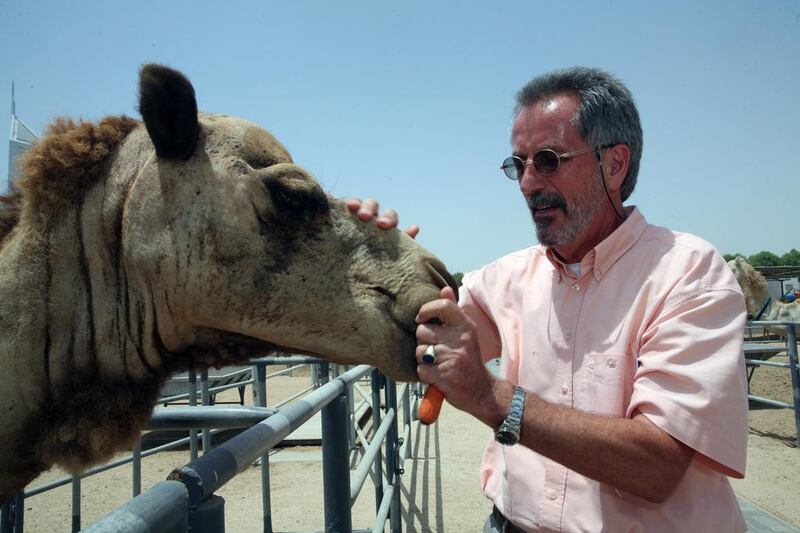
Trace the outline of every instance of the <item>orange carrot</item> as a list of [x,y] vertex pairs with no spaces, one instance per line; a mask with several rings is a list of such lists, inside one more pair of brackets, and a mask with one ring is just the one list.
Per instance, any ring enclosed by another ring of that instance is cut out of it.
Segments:
[[437,421],[440,412],[444,398],[443,393],[436,387],[432,385],[429,385],[419,405],[419,419],[422,424],[429,425]]

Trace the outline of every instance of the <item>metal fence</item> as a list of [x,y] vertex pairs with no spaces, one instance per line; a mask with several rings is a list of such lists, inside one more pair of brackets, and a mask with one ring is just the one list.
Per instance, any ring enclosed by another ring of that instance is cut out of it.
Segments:
[[[1,510],[0,533],[22,533],[24,525],[24,499],[71,482],[73,486],[73,531],[80,530],[80,478],[133,462],[133,499],[88,528],[91,532],[152,532],[224,532],[224,500],[214,493],[227,482],[255,462],[260,462],[261,476],[263,532],[273,532],[269,486],[269,451],[320,410],[322,421],[324,515],[326,532],[352,531],[351,509],[371,471],[375,488],[376,516],[372,531],[383,531],[387,519],[392,532],[401,532],[400,483],[403,463],[410,455],[412,397],[415,402],[418,395],[406,384],[401,391],[403,414],[403,437],[399,437],[397,412],[398,394],[396,384],[371,367],[359,366],[329,380],[328,364],[318,359],[303,357],[259,358],[252,361],[254,378],[245,383],[254,383],[258,407],[175,407],[156,409],[147,427],[151,429],[192,429],[190,436],[142,453],[138,445],[131,456],[94,469],[77,477],[68,477],[20,495]],[[284,402],[270,408],[266,408],[266,378],[291,372],[296,366],[268,375],[265,367],[272,364],[304,364],[315,363],[312,386]],[[169,477],[141,494],[140,457],[188,443],[191,462],[174,470]],[[372,440],[368,441],[356,420],[355,393],[361,394],[372,406]],[[222,429],[251,427],[212,450],[210,442],[211,434]],[[214,390],[205,375],[201,378],[203,403],[208,403],[209,394],[242,385],[235,383]],[[351,477],[350,454],[357,444],[364,446],[364,453]],[[368,398],[355,384],[370,374],[371,393]],[[196,380],[190,375],[190,392],[186,395],[190,405],[196,404]],[[198,436],[195,428],[202,428],[203,455],[198,457]]]
[[[753,395],[747,395],[750,401],[766,405],[772,408],[789,409],[793,410],[796,430],[796,442],[800,447],[800,366],[798,360],[797,327],[800,323],[780,321],[753,321],[749,327],[766,328],[782,331],[785,336],[785,340],[780,342],[761,342],[750,339],[745,342],[744,350],[746,363],[748,367],[748,384],[756,367],[768,367],[789,369],[791,376],[792,395],[793,401],[789,403]],[[767,360],[785,350],[788,357],[788,363]]]

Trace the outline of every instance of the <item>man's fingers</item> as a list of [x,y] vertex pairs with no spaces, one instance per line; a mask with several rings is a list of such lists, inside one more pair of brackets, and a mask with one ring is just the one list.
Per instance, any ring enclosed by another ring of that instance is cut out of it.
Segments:
[[363,221],[368,221],[373,219],[377,214],[379,206],[378,202],[376,200],[368,198],[362,202],[362,204],[357,213],[358,218]]
[[417,315],[416,320],[418,324],[428,323],[437,320],[445,326],[459,326],[466,323],[465,316],[454,300],[444,299],[439,299],[425,304],[421,307]]
[[345,200],[345,204],[352,213],[356,213],[360,209],[362,202],[360,198],[356,197],[352,197]]
[[420,231],[420,227],[417,225],[412,225],[405,229],[405,233],[411,237],[413,239],[415,239],[417,235],[418,235]]
[[453,288],[449,286],[445,286],[447,287],[442,288],[440,292],[441,297],[450,301],[457,302],[455,292]]
[[387,229],[396,228],[398,221],[398,216],[395,210],[390,208],[385,210],[382,214],[376,221],[379,228],[383,229]]

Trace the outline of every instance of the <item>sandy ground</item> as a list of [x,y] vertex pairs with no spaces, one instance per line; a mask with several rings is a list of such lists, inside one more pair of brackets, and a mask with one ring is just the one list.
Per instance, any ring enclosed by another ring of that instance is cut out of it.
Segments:
[[[415,425],[410,457],[405,464],[403,499],[404,531],[412,533],[478,531],[491,508],[478,486],[478,467],[481,453],[489,433],[487,429],[464,414],[445,404],[439,423],[430,427]],[[800,451],[795,444],[793,413],[788,410],[752,409],[750,419],[747,478],[733,481],[734,490],[740,495],[793,525],[800,527]],[[315,446],[281,448],[270,456],[272,523],[275,531],[319,531],[324,530],[321,449]],[[226,500],[226,527],[229,532],[262,531],[260,469],[254,466],[235,478],[217,493]],[[85,527],[131,498],[131,468],[127,466],[82,480],[81,522]],[[71,489],[69,485],[26,500],[26,532],[69,531],[71,520]],[[751,384],[752,393],[784,401],[791,401],[791,387],[787,370],[762,367],[756,371]],[[143,459],[142,480],[143,490],[164,479],[174,467],[184,464],[189,460],[188,450],[163,453]],[[353,528],[372,529],[375,512],[374,488],[369,479],[353,509]],[[269,382],[269,405],[308,385],[309,377],[277,377]],[[50,471],[35,482],[35,486],[63,476],[62,472]],[[219,399],[238,399],[234,391]]]
[[[793,411],[788,409],[766,409],[752,405],[749,415],[748,459],[746,477],[741,480],[732,480],[733,487],[738,495],[747,499],[796,527],[800,527],[800,454],[796,442],[796,431]],[[759,367],[755,370],[751,383],[751,394],[792,404],[791,376],[786,368]],[[777,362],[788,362],[788,356],[778,356],[769,360]]]

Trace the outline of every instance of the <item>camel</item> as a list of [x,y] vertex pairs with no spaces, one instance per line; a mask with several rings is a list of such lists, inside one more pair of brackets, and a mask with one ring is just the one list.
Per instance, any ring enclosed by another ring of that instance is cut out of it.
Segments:
[[[728,261],[728,265],[731,269],[743,291],[748,315],[756,317],[767,300],[768,296],[768,284],[763,275],[750,265],[744,257],[737,256],[732,260]],[[782,302],[772,300],[767,306],[759,318],[759,320],[787,321],[800,322],[800,302],[796,301],[791,303]],[[784,330],[780,328],[769,328],[776,332],[785,334]]]
[[374,364],[395,380],[416,381],[415,315],[422,304],[438,297],[441,287],[456,284],[441,262],[404,233],[359,221],[342,202],[329,196],[308,172],[295,164],[286,148],[268,132],[243,118],[198,112],[193,85],[179,72],[160,65],[146,65],[140,70],[139,105],[143,123],[128,117],[110,117],[96,123],[58,119],[43,138],[22,157],[14,196],[1,199],[0,223],[0,376],[3,381],[0,411],[0,503],[54,464],[77,473],[132,445],[150,414],[164,380],[177,371],[235,364],[275,351],[316,355],[341,364]]

